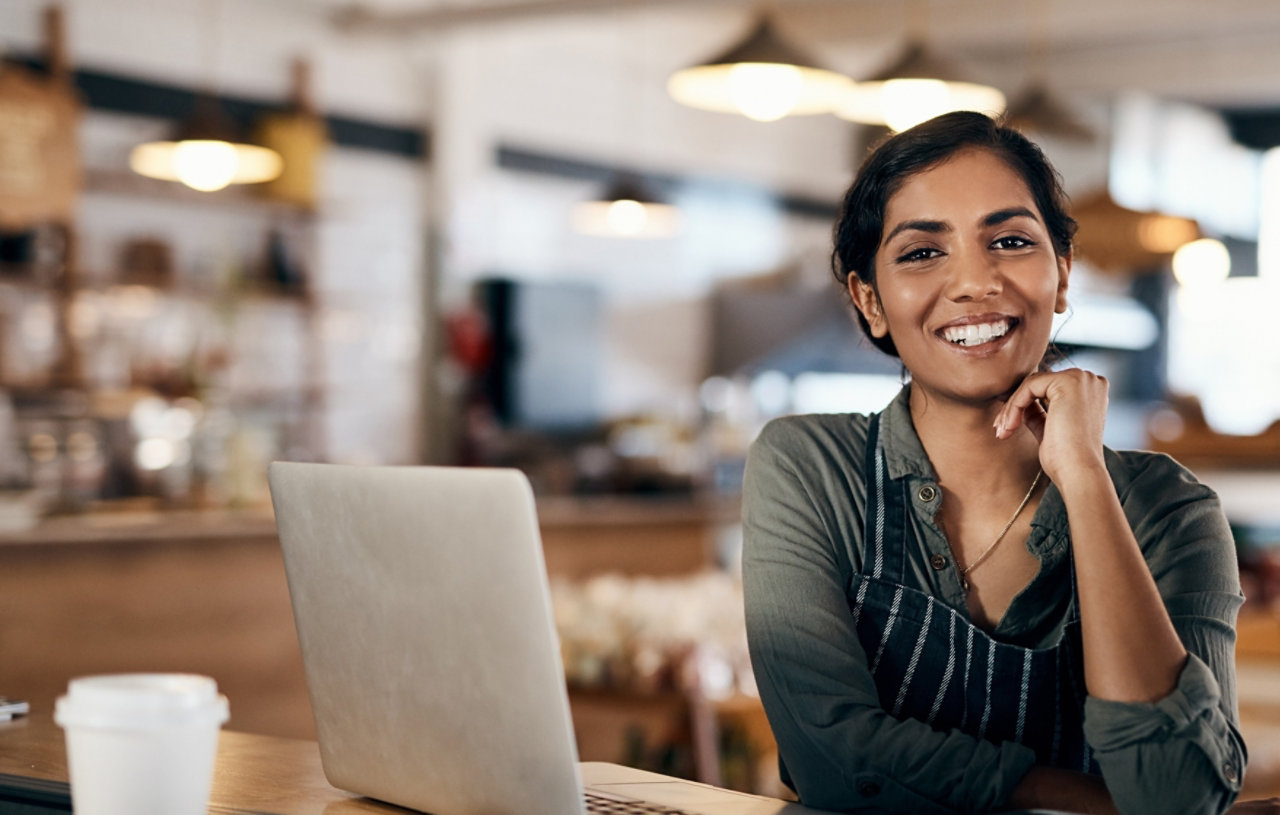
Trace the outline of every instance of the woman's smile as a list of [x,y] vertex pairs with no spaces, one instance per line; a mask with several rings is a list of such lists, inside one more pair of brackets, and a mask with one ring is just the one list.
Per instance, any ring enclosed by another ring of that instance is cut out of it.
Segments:
[[934,333],[948,343],[964,351],[992,351],[1004,345],[1003,341],[1017,326],[1019,321],[1016,317],[1000,314],[979,314],[955,319],[938,330]]

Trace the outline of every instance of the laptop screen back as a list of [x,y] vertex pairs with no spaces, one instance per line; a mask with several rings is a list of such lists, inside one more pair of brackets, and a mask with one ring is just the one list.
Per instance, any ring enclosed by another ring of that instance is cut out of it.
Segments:
[[360,467],[276,462],[269,469],[270,486],[326,777],[339,788],[439,815],[518,813],[522,815],[561,815],[583,811],[573,736],[531,488],[519,471],[430,467]]

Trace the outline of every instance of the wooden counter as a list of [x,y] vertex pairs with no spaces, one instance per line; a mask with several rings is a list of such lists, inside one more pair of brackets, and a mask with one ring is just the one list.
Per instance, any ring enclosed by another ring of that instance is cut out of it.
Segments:
[[1242,734],[1249,751],[1249,762],[1244,783],[1245,797],[1280,796],[1280,608],[1270,613],[1247,605],[1240,616],[1237,626],[1236,666],[1237,670],[1237,694]]
[[[273,516],[266,509],[254,512],[159,512],[107,513],[51,518],[28,532],[0,534],[0,694],[28,699],[34,711],[49,712],[71,677],[96,673],[139,671],[187,671],[213,676],[230,701],[230,729],[296,738],[315,737]],[[736,520],[737,505],[666,499],[555,499],[538,499],[548,572],[576,579],[606,571],[658,575],[694,572],[714,563],[716,531]]]
[[314,733],[274,522],[269,514],[189,513],[80,516],[52,519],[29,532],[0,538],[0,693],[30,700],[33,710],[49,712],[71,677],[84,674],[141,671],[185,671],[213,676],[231,701],[231,727],[258,732],[305,737]]
[[738,499],[623,498],[617,497],[580,498],[539,497],[538,510],[548,574],[575,580],[611,571],[631,575],[669,576],[688,574],[717,565],[717,534],[737,524],[740,512]]

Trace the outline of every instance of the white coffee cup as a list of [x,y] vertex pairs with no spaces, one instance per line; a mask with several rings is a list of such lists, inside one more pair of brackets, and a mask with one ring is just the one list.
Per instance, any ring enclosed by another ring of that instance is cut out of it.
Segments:
[[209,677],[187,674],[119,674],[82,677],[70,681],[67,694],[57,700],[54,719],[65,730],[73,809],[79,815],[206,815],[219,731],[229,716],[226,697],[217,694],[216,682]]

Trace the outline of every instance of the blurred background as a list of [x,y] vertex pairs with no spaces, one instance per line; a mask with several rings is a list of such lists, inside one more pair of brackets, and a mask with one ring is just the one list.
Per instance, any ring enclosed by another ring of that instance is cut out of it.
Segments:
[[1055,336],[1069,363],[1102,372],[1113,382],[1108,444],[1170,452],[1218,490],[1236,535],[1247,599],[1241,618],[1240,681],[1253,791],[1280,790],[1280,353],[1268,330],[1280,288],[1280,8],[1267,0],[1108,2],[1104,0],[452,0],[107,0],[6,0],[0,11],[0,691],[47,710],[70,676],[106,670],[193,670],[215,676],[230,698],[234,729],[314,737],[264,481],[273,458],[390,465],[426,463],[520,466],[535,484],[582,758],[617,761],[776,794],[772,747],[745,656],[738,582],[738,496],[745,450],[764,422],[783,413],[877,411],[900,387],[902,370],[863,341],[829,269],[830,233],[840,197],[869,146],[891,131],[957,106],[1005,115],[1041,145],[1062,174],[1081,228],[1071,301]]

